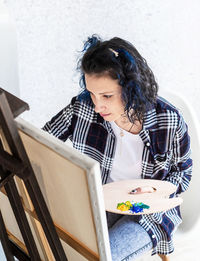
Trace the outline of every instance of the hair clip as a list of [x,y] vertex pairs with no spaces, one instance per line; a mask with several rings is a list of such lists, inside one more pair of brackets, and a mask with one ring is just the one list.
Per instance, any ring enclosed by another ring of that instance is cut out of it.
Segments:
[[115,57],[118,57],[119,53],[111,48],[108,48],[110,51],[114,53]]

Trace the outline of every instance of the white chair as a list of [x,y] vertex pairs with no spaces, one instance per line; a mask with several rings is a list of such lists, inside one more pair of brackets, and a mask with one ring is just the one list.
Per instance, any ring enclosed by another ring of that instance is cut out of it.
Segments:
[[[192,154],[191,156],[193,160],[193,173],[192,178],[189,189],[180,196],[185,200],[181,206],[181,211],[183,219],[183,223],[180,226],[180,230],[185,233],[191,231],[199,221],[200,217],[200,196],[199,192],[200,176],[198,172],[200,171],[200,163],[199,159],[200,147],[200,137],[199,132],[200,128],[200,124],[192,105],[187,102],[185,98],[178,94],[174,92],[161,91],[161,96],[165,98],[180,110],[188,126],[188,129],[191,140],[191,144]],[[194,202],[196,207],[194,208]]]
[[166,91],[163,91],[159,94],[166,99],[178,108],[179,108],[188,126],[188,129],[191,140],[191,146],[192,152],[191,156],[193,160],[193,168],[192,179],[189,187],[187,191],[181,194],[182,199],[183,197],[183,202],[181,206],[181,212],[183,221],[176,232],[174,238],[175,247],[175,251],[172,255],[173,260],[179,261],[180,260],[187,260],[190,258],[194,258],[195,260],[199,260],[198,250],[198,246],[200,242],[200,192],[199,194],[200,176],[199,174],[200,170],[200,162],[199,158],[200,148],[200,136],[199,132],[200,128],[200,123],[195,111],[191,104],[183,97],[178,93]]
[[[190,260],[188,259],[194,256],[193,261],[199,260],[198,250],[198,246],[200,243],[200,192],[199,194],[200,186],[200,174],[199,176],[200,168],[200,162],[199,158],[200,148],[200,136],[199,132],[200,128],[200,124],[195,111],[191,104],[183,97],[179,93],[163,90],[158,94],[164,98],[180,110],[188,127],[189,134],[191,139],[191,144],[193,164],[193,171],[192,178],[189,189],[185,192],[181,194],[182,199],[183,197],[183,202],[181,206],[181,212],[183,221],[175,233],[174,239],[175,249],[174,253],[171,256],[172,261],[177,261]],[[148,253],[142,257],[137,260],[140,261],[148,261],[146,260],[157,261],[161,259],[156,255],[151,257],[151,253]]]

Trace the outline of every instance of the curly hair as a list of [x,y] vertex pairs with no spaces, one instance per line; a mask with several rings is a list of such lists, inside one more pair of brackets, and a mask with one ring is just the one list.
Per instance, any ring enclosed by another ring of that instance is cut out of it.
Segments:
[[91,99],[89,93],[86,88],[85,74],[94,74],[97,76],[108,75],[113,79],[118,79],[118,83],[122,88],[122,92],[121,96],[124,107],[125,114],[132,123],[136,120],[141,121],[144,117],[144,113],[150,109],[155,102],[157,97],[158,87],[153,74],[146,61],[139,53],[133,45],[129,42],[120,38],[116,37],[106,41],[102,41],[98,35],[93,35],[86,40],[82,51],[83,55],[79,60],[77,66],[77,70],[80,71],[81,75],[79,83],[83,91],[79,94],[79,99],[89,100]]

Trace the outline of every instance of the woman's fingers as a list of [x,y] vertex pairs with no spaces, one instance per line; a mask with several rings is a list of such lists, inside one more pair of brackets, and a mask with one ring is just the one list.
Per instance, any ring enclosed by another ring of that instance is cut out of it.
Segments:
[[148,186],[142,186],[144,187],[139,187],[134,189],[129,193],[132,194],[136,194],[147,193],[151,193],[155,191],[156,190],[152,187]]

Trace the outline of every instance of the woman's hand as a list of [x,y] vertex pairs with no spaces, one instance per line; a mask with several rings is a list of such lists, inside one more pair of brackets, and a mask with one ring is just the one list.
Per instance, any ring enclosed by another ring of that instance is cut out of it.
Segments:
[[135,189],[134,189],[129,193],[132,194],[138,194],[147,193],[151,193],[155,191],[156,189],[152,187],[148,186],[142,186],[144,187],[139,187]]

